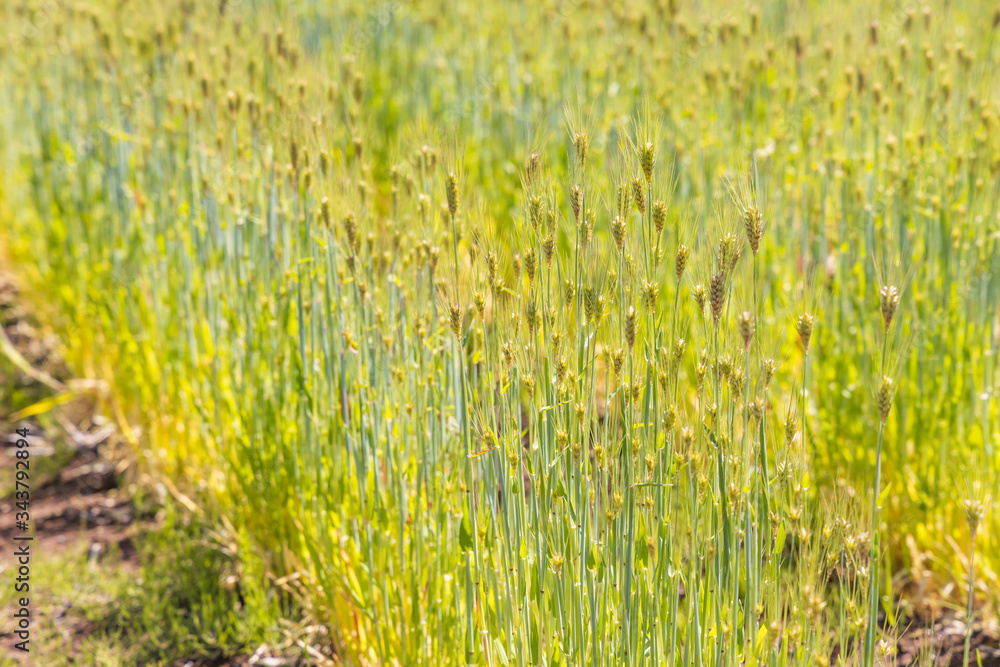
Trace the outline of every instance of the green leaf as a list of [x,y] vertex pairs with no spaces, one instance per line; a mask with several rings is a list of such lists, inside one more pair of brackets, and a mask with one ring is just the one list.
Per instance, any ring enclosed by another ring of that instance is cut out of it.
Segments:
[[526,544],[524,540],[522,539],[520,544],[519,555],[522,560],[527,558],[528,554],[528,549]]
[[34,416],[46,413],[58,406],[67,403],[77,396],[75,391],[66,391],[45,398],[8,416],[8,420],[12,422],[20,421]]
[[766,647],[767,645],[767,638],[768,632],[766,627],[762,625],[758,630],[755,642],[756,653],[759,657]]
[[592,571],[597,569],[601,561],[600,555],[592,546],[588,545],[586,548],[587,552],[586,565],[588,569]]
[[780,555],[783,549],[786,538],[786,530],[783,522],[779,524],[775,538],[775,542],[774,555]]
[[508,667],[509,663],[508,658],[501,642],[496,638],[493,639],[494,647],[498,661],[502,667]]
[[650,559],[649,549],[646,540],[646,531],[644,522],[640,519],[637,531],[636,544],[636,556],[640,567],[644,568],[648,567]]
[[472,528],[468,516],[463,516],[460,528],[459,543],[462,551],[473,551],[475,547]]
[[[419,627],[421,618],[420,613],[421,605],[417,604],[412,605],[411,622],[414,627]],[[417,577],[413,579],[411,590],[412,600],[420,600],[420,588],[417,581]]]
[[530,624],[530,634],[529,653],[532,666],[539,664],[540,642],[540,638],[538,628],[538,624],[534,614],[532,614]]
[[876,501],[876,505],[880,510],[882,508],[886,500],[891,489],[891,482],[889,482],[881,492],[878,497]]
[[522,458],[529,475],[534,477],[535,473],[531,455],[530,452],[530,447],[528,451]]
[[[891,595],[886,594],[881,597],[881,603],[886,615],[886,618],[890,626],[895,626],[896,622]],[[887,563],[885,570],[885,591],[892,591],[892,576],[891,563]]]

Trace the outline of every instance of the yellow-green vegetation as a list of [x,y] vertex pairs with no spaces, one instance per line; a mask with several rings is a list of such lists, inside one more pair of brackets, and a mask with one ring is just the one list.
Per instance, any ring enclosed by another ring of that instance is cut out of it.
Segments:
[[[162,525],[145,532],[137,562],[128,562],[115,544],[95,559],[87,542],[51,553],[42,548],[35,549],[31,575],[33,624],[29,658],[6,647],[0,658],[0,665],[30,664],[51,667],[83,664],[110,667],[133,665],[171,665],[189,657],[213,658],[252,654],[261,642],[294,655],[296,638],[287,636],[276,620],[284,614],[280,601],[263,588],[261,579],[248,576],[230,556],[227,542],[203,525],[183,518],[168,505]],[[18,595],[10,585],[0,589],[0,603],[11,609]]]
[[186,2],[93,1],[70,5],[40,0],[5,4],[2,62],[2,220],[14,268],[48,297],[77,371],[112,382],[122,421],[142,426],[134,443],[146,469],[240,538],[240,557],[295,597],[305,615],[328,627],[339,657],[348,664],[612,665],[869,664],[890,661],[897,635],[952,609],[963,619],[996,617],[998,609],[998,348],[1000,344],[1000,100],[996,99],[999,9],[983,2],[707,3],[647,0],[518,3]]

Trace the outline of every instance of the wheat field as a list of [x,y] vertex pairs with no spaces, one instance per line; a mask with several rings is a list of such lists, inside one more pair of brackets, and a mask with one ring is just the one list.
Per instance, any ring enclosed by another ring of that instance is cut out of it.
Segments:
[[76,375],[107,383],[99,400],[122,427],[143,480],[227,535],[246,585],[283,599],[280,613],[323,628],[330,661],[351,665],[931,665],[943,655],[936,639],[907,652],[907,637],[946,618],[959,623],[952,664],[993,664],[1000,599],[1000,514],[998,510],[1000,352],[1000,6],[986,2],[779,2],[542,0],[536,3],[255,1],[15,0],[0,9],[9,39],[0,48],[0,228],[6,265],[20,277]]

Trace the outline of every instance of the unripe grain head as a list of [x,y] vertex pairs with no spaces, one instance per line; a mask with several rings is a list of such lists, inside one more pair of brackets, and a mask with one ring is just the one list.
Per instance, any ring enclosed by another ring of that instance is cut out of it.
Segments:
[[644,215],[646,210],[646,199],[644,185],[640,178],[637,177],[632,180],[632,197],[639,213]]
[[630,350],[634,347],[637,329],[637,313],[634,307],[630,305],[626,313],[625,322],[625,338],[627,346]]
[[659,293],[659,286],[657,282],[653,281],[646,281],[643,286],[643,302],[648,313],[653,313],[654,312]]
[[616,216],[611,224],[611,230],[613,239],[619,253],[623,252],[626,232],[625,222],[621,216]]
[[745,349],[749,349],[755,328],[754,315],[748,311],[744,311],[739,318],[739,327],[741,338],[743,341]]
[[680,244],[677,248],[675,266],[675,273],[678,284],[679,284],[683,276],[690,254],[689,249],[684,244]]
[[448,210],[452,218],[456,216],[459,206],[459,192],[456,172],[449,172],[446,182],[446,191]]
[[692,291],[693,297],[698,307],[699,314],[703,316],[704,314],[707,297],[707,292],[704,286],[700,284],[695,285]]
[[725,298],[725,278],[724,273],[720,272],[713,275],[710,280],[710,284],[709,299],[714,322],[717,326],[721,318]]
[[457,302],[449,305],[449,324],[453,334],[457,340],[461,337],[462,313],[462,309]]
[[578,185],[572,188],[571,193],[571,204],[575,219],[579,223],[581,214],[583,195],[583,189]]
[[796,331],[800,341],[806,354],[808,355],[814,323],[814,319],[812,315],[805,313],[799,315],[796,324]]
[[665,225],[667,214],[667,205],[662,201],[657,200],[652,206],[652,217],[655,229],[658,235],[661,233]]
[[655,145],[651,140],[644,144],[640,150],[640,164],[647,183],[651,183],[655,161]]
[[880,307],[884,323],[884,330],[888,332],[890,325],[899,303],[899,293],[897,288],[892,285],[886,285],[881,288],[879,293],[880,299]]
[[893,379],[884,374],[878,389],[876,399],[880,420],[883,425],[886,422],[891,408],[894,394],[894,383]]
[[574,135],[574,145],[578,161],[581,167],[585,165],[587,154],[589,147],[590,139],[586,132],[579,132]]

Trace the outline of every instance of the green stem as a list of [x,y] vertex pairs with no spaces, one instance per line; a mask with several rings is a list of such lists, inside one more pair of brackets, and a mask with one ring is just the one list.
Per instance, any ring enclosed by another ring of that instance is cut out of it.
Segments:
[[973,618],[974,580],[974,564],[975,544],[977,528],[973,527],[971,531],[969,555],[969,578],[966,621],[967,626],[964,647],[962,665],[966,666],[969,665],[969,656],[972,632]]

